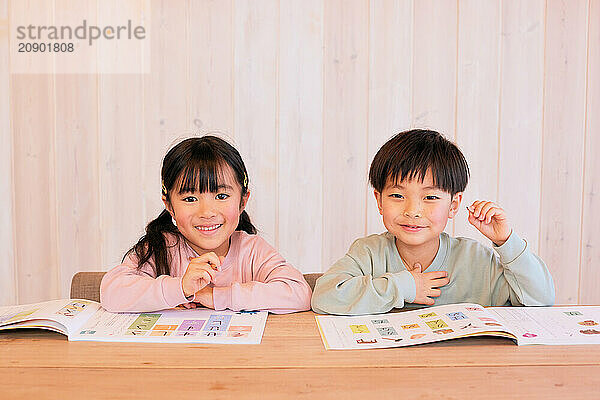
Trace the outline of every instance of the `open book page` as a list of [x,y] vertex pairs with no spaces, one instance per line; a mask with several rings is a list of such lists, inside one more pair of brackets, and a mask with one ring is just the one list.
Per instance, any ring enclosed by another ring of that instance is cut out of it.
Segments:
[[69,335],[69,340],[76,340],[121,342],[192,343],[251,344],[259,344],[262,338],[268,313],[264,311],[239,312],[229,311],[218,311],[203,308],[199,309],[188,309],[165,310],[147,313],[110,313],[100,308],[78,331]]
[[100,308],[99,303],[87,300],[69,299],[63,299],[24,305],[0,307],[0,329],[31,328],[39,328],[53,330],[67,335],[71,332],[77,331],[80,326],[92,315]]
[[519,345],[532,344],[557,345],[592,344],[600,344],[600,306],[561,306],[559,307],[492,307],[487,309],[492,314],[515,334]]
[[496,317],[483,307],[476,304],[464,303],[438,306],[416,310],[393,313],[356,316],[329,316],[319,315],[315,317],[326,349],[356,349],[379,348],[408,346],[476,335],[489,335],[515,338]]

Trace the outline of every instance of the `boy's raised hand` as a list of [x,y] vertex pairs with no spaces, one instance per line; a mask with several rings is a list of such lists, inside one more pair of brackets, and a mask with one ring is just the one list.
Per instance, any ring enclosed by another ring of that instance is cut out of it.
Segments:
[[408,271],[414,276],[416,287],[416,296],[413,302],[417,304],[434,305],[435,301],[430,297],[439,297],[441,294],[441,289],[436,289],[449,283],[449,279],[446,271],[422,272],[422,266],[418,263],[416,263],[412,270]]
[[221,264],[226,257],[218,256],[213,252],[209,252],[195,258],[191,257],[189,258],[190,262],[182,279],[182,288],[185,296],[188,297],[202,289],[212,282],[214,282],[215,276],[215,271],[220,271]]
[[484,235],[489,239],[497,246],[504,244],[509,237],[512,231],[508,223],[505,211],[500,207],[494,203],[489,201],[476,201],[467,208],[468,212],[468,221]]

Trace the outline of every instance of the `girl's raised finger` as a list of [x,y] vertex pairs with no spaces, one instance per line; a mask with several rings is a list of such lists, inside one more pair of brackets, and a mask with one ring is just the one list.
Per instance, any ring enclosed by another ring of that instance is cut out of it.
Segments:
[[210,253],[206,253],[201,256],[196,258],[190,257],[190,262],[195,263],[208,263],[213,270],[220,271],[221,261],[221,257],[217,256],[214,252],[208,252]]

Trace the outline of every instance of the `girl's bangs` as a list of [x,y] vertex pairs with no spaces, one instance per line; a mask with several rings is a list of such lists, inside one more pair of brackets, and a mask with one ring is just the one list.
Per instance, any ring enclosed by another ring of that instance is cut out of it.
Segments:
[[225,183],[224,170],[225,161],[216,159],[201,159],[192,161],[183,171],[179,179],[179,194],[196,192],[200,193],[209,192],[217,192],[220,186]]

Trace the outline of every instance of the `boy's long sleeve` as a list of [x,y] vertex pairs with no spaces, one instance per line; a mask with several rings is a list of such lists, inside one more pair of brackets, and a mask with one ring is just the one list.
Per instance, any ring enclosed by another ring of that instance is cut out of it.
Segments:
[[354,243],[347,254],[333,265],[325,274],[317,280],[312,299],[312,307],[315,312],[348,315],[389,312],[392,308],[402,308],[406,302],[413,302],[416,294],[415,282],[412,274],[405,269],[399,260],[393,261],[393,255],[385,251],[375,255],[369,247],[359,240]]
[[[526,242],[513,232],[507,242],[493,250],[471,239],[450,237],[445,233],[440,234],[438,251],[434,259],[424,272],[447,271],[450,283],[439,288],[441,292],[440,297],[432,297],[436,305],[464,302],[480,304],[484,306],[519,305],[553,305],[555,293],[552,278],[544,262],[529,250]],[[335,264],[317,280],[312,301],[313,310],[320,313],[347,314],[362,314],[387,312],[394,308],[404,307],[415,300],[416,290],[414,278],[406,269],[395,245],[395,238],[390,232],[378,235],[372,235],[355,241],[346,255]]]
[[491,279],[496,284],[492,287],[491,304],[503,305],[508,301],[512,305],[535,306],[549,306],[555,303],[555,290],[552,278],[544,262],[529,250],[527,242],[520,238],[514,231],[502,246],[494,247],[499,256],[494,258],[493,274],[497,275]]

